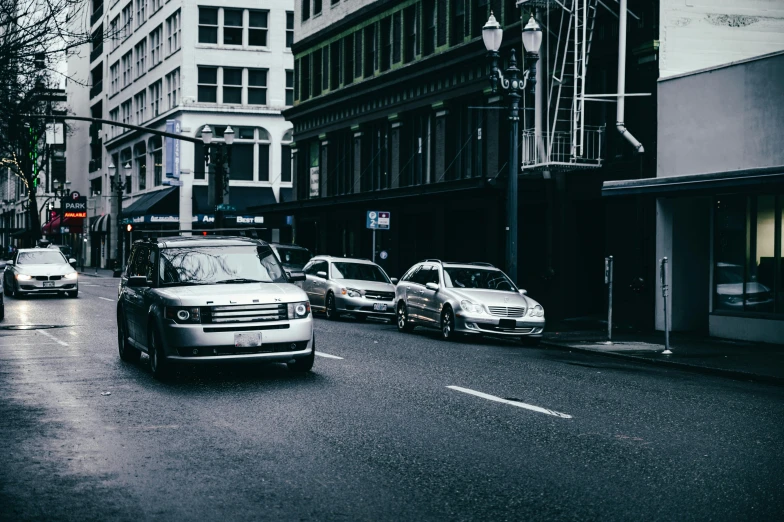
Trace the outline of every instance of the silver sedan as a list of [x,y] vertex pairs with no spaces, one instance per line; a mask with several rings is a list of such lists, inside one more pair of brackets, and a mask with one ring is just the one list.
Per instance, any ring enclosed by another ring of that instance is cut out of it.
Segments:
[[70,297],[78,297],[78,275],[72,264],[76,263],[75,259],[67,260],[58,249],[39,248],[19,249],[12,260],[8,261],[4,273],[4,293],[13,297],[18,297],[30,294],[59,292],[64,293]]
[[369,315],[394,320],[395,278],[390,279],[381,267],[369,260],[326,256],[315,256],[305,267],[306,280],[303,285],[313,309],[325,312],[328,319],[336,319],[343,314],[351,314],[359,320],[365,320]]

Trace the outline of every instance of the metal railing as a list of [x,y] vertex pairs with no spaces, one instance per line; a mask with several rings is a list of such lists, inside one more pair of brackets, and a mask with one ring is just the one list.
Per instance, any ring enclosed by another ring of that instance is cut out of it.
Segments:
[[546,167],[550,165],[601,166],[603,159],[603,148],[605,144],[605,126],[584,126],[584,141],[582,149],[582,154],[578,156],[573,145],[572,135],[570,131],[551,132],[552,140],[550,144],[540,143],[542,135],[536,136],[533,129],[527,129],[523,131],[522,142],[521,159],[523,168]]
[[90,60],[91,64],[93,62],[102,56],[103,48],[103,43],[99,44],[93,48],[90,54]]
[[90,90],[89,95],[91,99],[95,97],[101,93],[103,88],[102,81],[103,80],[100,80],[91,87]]
[[91,16],[91,26],[95,24],[103,15],[103,3],[101,2],[100,4],[94,7],[94,10]]

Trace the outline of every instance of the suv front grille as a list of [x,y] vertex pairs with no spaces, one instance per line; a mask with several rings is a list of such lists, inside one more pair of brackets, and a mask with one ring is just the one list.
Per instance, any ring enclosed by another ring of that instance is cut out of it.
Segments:
[[488,306],[489,311],[491,315],[503,317],[508,317],[521,318],[525,316],[526,309],[523,307],[512,307],[492,306]]
[[286,320],[288,317],[288,309],[287,304],[254,304],[250,305],[234,305],[222,306],[202,307],[201,311],[202,317],[202,324],[213,324],[247,322],[260,322]]
[[370,299],[376,300],[389,301],[393,300],[395,295],[394,292],[372,291],[365,291],[365,298]]

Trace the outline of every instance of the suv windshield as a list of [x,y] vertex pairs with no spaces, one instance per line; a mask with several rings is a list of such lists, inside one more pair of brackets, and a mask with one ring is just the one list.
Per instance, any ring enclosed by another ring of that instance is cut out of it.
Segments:
[[517,292],[517,288],[507,276],[499,270],[492,270],[472,268],[456,267],[444,267],[444,273],[445,283],[447,287],[474,289],[485,289]]
[[20,252],[18,255],[17,264],[20,265],[24,264],[28,265],[37,264],[65,264],[67,261],[59,251],[53,250],[43,250],[41,251],[34,251]]
[[336,279],[349,279],[356,280],[373,281],[389,283],[389,280],[381,269],[377,266],[369,264],[342,262],[337,262],[332,264],[332,277]]
[[162,285],[183,284],[219,284],[269,282],[286,283],[283,271],[270,247],[250,245],[246,246],[221,246],[160,249],[160,276]]
[[283,265],[295,268],[302,269],[312,257],[309,251],[304,249],[276,246],[276,248],[280,260]]

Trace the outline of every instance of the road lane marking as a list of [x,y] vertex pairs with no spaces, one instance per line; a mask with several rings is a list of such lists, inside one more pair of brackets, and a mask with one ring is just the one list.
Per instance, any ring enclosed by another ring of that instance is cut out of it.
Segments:
[[68,346],[68,343],[65,342],[55,337],[51,334],[45,330],[39,330],[39,332],[43,335],[48,337],[56,342],[62,346]]
[[334,359],[343,360],[343,358],[338,356],[333,355],[320,352],[316,351],[315,354],[316,355],[321,357]]
[[98,298],[104,300],[112,302],[114,302],[114,300],[112,299],[99,296],[98,297]]
[[572,416],[567,414],[517,401],[509,400],[469,389],[456,386],[447,386],[447,388],[483,398],[492,401],[507,404],[545,414],[562,418],[572,418]]

